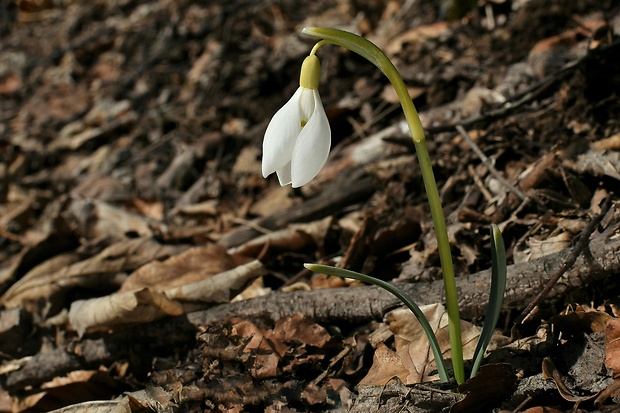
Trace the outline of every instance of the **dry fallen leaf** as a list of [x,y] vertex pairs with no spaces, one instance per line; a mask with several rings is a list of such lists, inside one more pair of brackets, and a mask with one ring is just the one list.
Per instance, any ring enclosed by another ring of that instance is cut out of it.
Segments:
[[620,181],[620,152],[616,150],[611,150],[603,151],[592,148],[579,155],[573,160],[567,160],[563,162],[564,166],[569,167],[579,173],[589,173],[595,176],[607,176]]
[[169,298],[182,302],[197,302],[214,304],[219,303],[229,302],[257,278],[265,274],[266,270],[260,261],[255,260],[246,264],[238,266],[228,271],[223,272],[202,280],[167,290],[163,293]]
[[322,247],[326,235],[333,221],[332,216],[327,218],[305,224],[291,224],[285,229],[273,232],[257,237],[237,247],[229,249],[230,254],[236,256],[257,257],[266,247],[272,253],[280,251],[299,251],[309,247]]
[[565,400],[576,403],[579,403],[596,397],[598,393],[592,394],[585,396],[581,396],[569,388],[566,383],[570,381],[564,378],[555,365],[550,357],[544,357],[542,364],[542,368],[543,378],[547,380],[552,380],[556,385],[558,391]]
[[613,377],[616,378],[620,376],[620,319],[613,318],[607,321],[606,331],[605,350],[606,354],[605,363],[606,366],[614,371]]
[[509,363],[485,364],[480,369],[477,375],[459,386],[459,393],[466,394],[466,397],[452,406],[449,413],[475,413],[483,411],[490,411],[504,400],[512,395],[516,387],[517,376],[515,374],[512,367]]
[[0,299],[0,303],[9,308],[23,306],[25,301],[36,301],[40,299],[51,300],[62,293],[77,287],[98,288],[119,285],[121,279],[125,278],[125,273],[133,270],[147,263],[167,258],[171,255],[177,254],[188,247],[182,246],[163,245],[151,238],[139,238],[120,241],[110,246],[91,258],[68,265],[50,273],[35,268],[10,287]]
[[[118,402],[104,402],[109,404],[101,404],[102,402],[83,402],[87,400],[100,400],[109,398],[110,394],[117,390],[116,384],[110,373],[103,370],[77,370],[69,372],[66,376],[57,377],[41,385],[41,391],[21,397],[17,396],[14,400],[12,412],[43,411],[82,412],[124,412],[128,410],[117,410],[123,405]],[[68,406],[55,411],[59,406]]]
[[[319,352],[331,339],[329,333],[321,326],[315,323],[312,319],[301,314],[294,315],[281,318],[271,330],[264,329],[248,321],[240,321],[233,326],[235,336],[239,336],[246,342],[242,351],[247,357],[245,363],[251,375],[257,379],[263,379],[275,377],[281,372],[280,362],[282,358],[294,356],[294,360],[291,365],[287,366],[287,373],[293,371],[299,366],[316,362],[325,357]],[[319,354],[315,354],[309,348],[316,348]]]
[[[436,364],[427,337],[416,318],[409,309],[402,308],[390,312],[386,317],[386,322],[394,336],[395,353],[391,355],[382,349],[381,358],[375,361],[380,363],[398,357],[398,364],[408,373],[397,376],[406,384],[413,384],[437,379]],[[437,337],[438,342],[444,357],[449,356],[450,348],[447,315],[445,308],[440,303],[421,307]],[[479,328],[462,320],[461,325],[464,359],[472,359],[479,335]],[[385,371],[390,372],[392,368],[377,366],[373,365],[369,374],[361,381],[365,384],[380,385],[385,384],[386,375]],[[378,374],[379,370],[383,374]]]
[[118,293],[94,299],[73,301],[69,313],[69,321],[81,337],[86,331],[95,327],[99,329],[134,323],[144,323],[156,320],[166,315],[175,316],[183,314],[183,306],[178,303],[167,298],[162,294],[153,292],[145,288],[135,291]]
[[51,413],[132,413],[132,410],[130,406],[130,401],[128,397],[124,397],[120,400],[116,401],[94,401],[77,404],[48,412]]
[[286,186],[273,186],[266,194],[251,205],[249,212],[254,215],[261,216],[267,216],[276,212],[285,210],[293,206],[295,201],[291,194],[292,191],[290,187]]
[[552,317],[549,321],[557,331],[561,331],[566,334],[570,335],[582,332],[596,332],[603,331],[607,328],[608,322],[613,317],[606,312],[595,309],[588,308],[584,306],[578,306],[573,310],[566,310],[562,313],[556,316]]
[[73,150],[78,149],[92,140],[100,138],[106,134],[110,133],[117,129],[133,123],[139,116],[131,109],[132,104],[129,100],[116,101],[106,98],[98,101],[84,117],[77,121],[66,124],[57,135],[56,139],[49,144],[49,150],[54,151],[66,149]]
[[373,356],[373,363],[366,376],[360,381],[359,385],[378,386],[385,385],[395,377],[398,377],[402,382],[409,375],[409,371],[404,366],[400,357],[395,352],[391,350],[383,343],[379,343]]
[[448,36],[451,32],[450,26],[447,21],[441,21],[436,23],[420,26],[416,26],[392,39],[389,42],[385,47],[385,52],[389,55],[393,55],[400,52],[402,49],[404,44],[409,43],[420,43],[425,41],[428,39],[435,39],[444,36]]
[[72,303],[69,313],[69,321],[81,337],[87,330],[112,328],[116,326],[138,323],[145,323],[159,319],[165,316],[177,316],[197,308],[204,308],[206,303],[212,304],[228,302],[256,278],[264,274],[264,269],[259,260],[234,268],[201,281],[191,283],[160,292],[155,289],[146,288],[130,291],[121,291],[107,296],[85,300],[79,300]]
[[269,338],[271,331],[262,329],[254,324],[246,321],[242,321],[234,326],[236,333],[249,340],[242,352],[249,355],[246,365],[251,375],[256,379],[264,379],[276,377],[278,373],[278,367],[280,359],[289,348],[289,346],[281,342],[274,342]]
[[527,247],[525,250],[519,251],[515,248],[514,254],[515,256],[515,263],[535,260],[556,252],[562,251],[570,246],[572,236],[569,232],[565,231],[557,235],[543,240],[540,240],[533,238],[528,239],[526,243]]
[[122,285],[121,291],[129,291],[145,287],[153,288],[158,291],[163,291],[206,279],[211,276],[234,268],[242,260],[236,260],[226,253],[226,249],[215,244],[210,243],[203,246],[190,248],[163,261],[153,261],[143,266],[132,273]]
[[150,237],[153,233],[153,227],[157,227],[158,223],[143,216],[133,213],[109,203],[93,199],[72,197],[70,201],[66,206],[63,214],[76,225],[79,225],[85,236],[94,238],[103,237],[113,240],[121,240],[129,234],[136,235],[143,238]]

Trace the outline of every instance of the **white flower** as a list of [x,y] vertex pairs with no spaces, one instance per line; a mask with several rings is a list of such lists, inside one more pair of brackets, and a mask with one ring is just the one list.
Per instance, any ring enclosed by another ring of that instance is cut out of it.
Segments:
[[329,123],[318,92],[318,83],[320,76],[320,64],[316,55],[309,55],[303,63],[300,78],[300,86],[289,101],[274,115],[266,130],[263,145],[262,175],[266,177],[275,171],[282,186],[290,183],[294,187],[299,187],[306,184],[316,176],[327,161],[331,144],[331,133]]

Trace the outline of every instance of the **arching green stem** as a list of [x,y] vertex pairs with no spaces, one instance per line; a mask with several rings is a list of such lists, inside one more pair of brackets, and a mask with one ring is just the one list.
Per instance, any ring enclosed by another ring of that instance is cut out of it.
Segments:
[[393,86],[398,96],[413,139],[429,203],[436,234],[446,297],[446,305],[448,313],[451,354],[455,378],[460,385],[465,379],[457,292],[452,258],[444,216],[426,142],[426,138],[419,117],[400,74],[384,53],[371,42],[362,37],[338,29],[310,27],[302,29],[302,33],[322,39],[313,50],[313,54],[323,43],[331,43],[348,49],[364,57],[380,69],[386,76]]

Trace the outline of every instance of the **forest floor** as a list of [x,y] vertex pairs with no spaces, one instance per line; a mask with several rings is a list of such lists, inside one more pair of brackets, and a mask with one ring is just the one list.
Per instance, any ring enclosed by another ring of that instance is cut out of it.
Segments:
[[[620,119],[620,5],[614,0],[485,0],[458,19],[447,19],[437,0],[210,1],[178,0],[15,0],[0,4],[0,412],[200,412],[324,412],[563,412],[620,411],[620,279]],[[471,356],[488,302],[491,260],[490,224],[496,223],[503,233],[509,263],[506,295],[498,329],[479,375],[460,386],[439,383],[429,348],[411,314],[393,297],[378,288],[306,271],[302,264],[316,261],[365,273],[398,284],[426,310],[447,355],[444,301],[437,245],[416,154],[393,88],[379,70],[356,54],[329,44],[317,51],[322,65],[320,92],[332,130],[332,150],[325,168],[308,185],[295,189],[261,176],[261,144],[268,121],[299,87],[299,70],[315,41],[299,33],[306,26],[332,27],[359,33],[382,48],[402,74],[424,126],[446,218],[456,268],[466,358]],[[536,296],[548,285],[548,292],[535,304]]]

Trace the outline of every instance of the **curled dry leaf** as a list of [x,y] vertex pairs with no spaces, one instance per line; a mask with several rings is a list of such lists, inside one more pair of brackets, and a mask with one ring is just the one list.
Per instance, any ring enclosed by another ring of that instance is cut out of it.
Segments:
[[264,248],[268,246],[270,252],[284,251],[299,251],[311,246],[322,246],[326,235],[333,221],[333,217],[328,217],[324,219],[305,224],[291,224],[285,229],[273,232],[260,236],[237,247],[229,249],[230,254],[237,256],[257,257]]
[[139,117],[131,108],[131,102],[126,100],[120,101],[115,101],[108,99],[101,99],[90,111],[85,117],[80,120],[66,124],[59,132],[56,139],[50,143],[50,151],[66,150],[74,150],[78,149],[90,141],[99,139],[117,129],[133,123]]
[[[118,388],[109,372],[103,370],[77,370],[69,372],[66,376],[56,377],[41,385],[41,391],[16,397],[12,408],[14,412],[49,411],[63,406],[72,405],[53,411],[72,412],[113,412],[125,410],[116,410],[104,409],[99,405],[92,406],[88,403],[80,403],[86,400],[97,400],[108,399]],[[117,401],[112,407],[119,405]],[[85,410],[86,406],[90,407]]]
[[[38,198],[36,194],[32,192],[28,193],[24,193],[20,191],[15,191],[5,187],[7,199],[8,202],[0,203],[0,229],[5,230],[11,222],[20,222],[34,212]],[[5,175],[0,168],[0,195],[2,192],[3,180],[7,180]]]
[[187,248],[183,246],[177,246],[163,245],[151,238],[139,238],[120,241],[110,246],[91,258],[71,264],[49,273],[35,268],[14,284],[9,289],[0,299],[0,303],[9,308],[23,306],[24,302],[42,299],[50,300],[63,293],[77,287],[93,288],[110,287],[118,285],[126,272],[131,271],[147,263],[166,258]]
[[385,50],[388,55],[396,54],[402,50],[404,45],[408,43],[421,43],[428,39],[435,39],[449,36],[451,32],[450,25],[445,21],[441,21],[439,22],[415,27],[406,31],[392,39],[388,43],[385,47]]
[[[574,159],[564,161],[563,165],[579,173],[589,173],[595,176],[607,176],[620,181],[620,153],[616,150],[611,150],[601,151],[594,146],[584,153],[579,155]],[[597,146],[613,145],[617,143],[607,141]],[[617,142],[618,138],[615,138]]]
[[121,240],[128,234],[136,234],[140,237],[146,238],[153,234],[152,227],[157,225],[156,221],[147,219],[143,216],[127,211],[124,209],[102,201],[91,199],[73,197],[67,205],[63,214],[73,225],[77,224],[85,237],[94,238],[105,237],[112,240]]
[[153,321],[167,315],[176,316],[183,314],[183,307],[178,303],[168,299],[163,294],[154,292],[145,288],[137,291],[116,293],[108,296],[87,300],[79,300],[72,303],[69,313],[69,321],[81,337],[90,328],[107,328],[134,323],[144,323]]
[[515,249],[514,253],[515,257],[515,263],[535,260],[554,253],[562,251],[570,246],[572,236],[570,233],[565,231],[555,236],[542,240],[531,238],[526,241],[527,247],[524,251],[519,251]]
[[554,330],[569,335],[573,335],[582,333],[597,332],[605,331],[609,322],[613,317],[606,312],[584,306],[578,306],[573,310],[566,310],[562,313],[552,318],[548,321],[554,326]]
[[63,408],[51,411],[50,413],[132,413],[132,409],[130,405],[129,397],[124,397],[117,401],[94,401],[77,404]]
[[[178,407],[176,403],[171,399],[169,394],[165,390],[158,386],[149,385],[145,389],[127,393],[125,393],[129,399],[132,411],[142,411],[142,409],[149,409],[153,411],[167,411],[166,408],[174,407]],[[179,393],[183,388],[180,382],[179,383]]]
[[200,302],[214,304],[228,302],[231,300],[244,289],[253,281],[267,272],[260,261],[255,260],[237,267],[231,270],[220,273],[204,280],[184,285],[165,291],[165,295],[169,298],[183,302]]
[[460,385],[458,389],[461,394],[466,394],[466,397],[452,406],[449,413],[473,413],[483,411],[491,411],[512,394],[516,387],[517,378],[512,367],[509,363],[485,364],[480,369],[477,375]]
[[234,269],[218,274],[208,279],[178,287],[163,292],[158,292],[154,289],[144,288],[133,291],[123,291],[106,296],[87,300],[82,300],[72,303],[69,315],[69,321],[80,336],[92,329],[112,328],[116,326],[138,323],[146,323],[167,316],[178,316],[197,307],[204,308],[204,303],[216,304],[229,301],[255,279],[264,274],[264,269],[260,261],[253,261]]
[[571,402],[578,403],[591,399],[597,396],[597,393],[585,396],[581,396],[567,386],[568,381],[563,376],[557,368],[550,357],[544,357],[542,364],[542,369],[543,377],[547,380],[553,380],[561,396],[566,400]]
[[231,269],[241,262],[228,255],[225,249],[215,244],[208,244],[204,246],[190,248],[161,262],[157,261],[150,262],[133,272],[122,285],[121,291],[129,291],[146,287],[159,291],[164,291],[202,280],[211,276]]
[[[64,271],[70,266],[79,261],[79,254],[73,253],[66,253],[57,255],[47,260],[36,266],[26,273],[26,275],[10,287],[8,291],[0,298],[0,302],[6,302],[6,306],[10,308],[18,307],[21,305],[12,305],[13,296],[18,296],[26,293],[29,287],[36,288],[31,284],[38,280],[44,280],[48,275]],[[41,285],[45,285],[45,281],[41,281]],[[38,296],[35,293],[32,300]],[[22,298],[28,298],[27,294]],[[23,299],[19,301],[27,301],[27,299]]]
[[[70,193],[78,198],[95,199],[104,202],[116,202],[129,200],[133,198],[132,192],[116,178],[95,172],[82,177]],[[71,168],[71,172],[78,175],[74,178],[78,178],[80,173],[85,173],[81,168]]]

